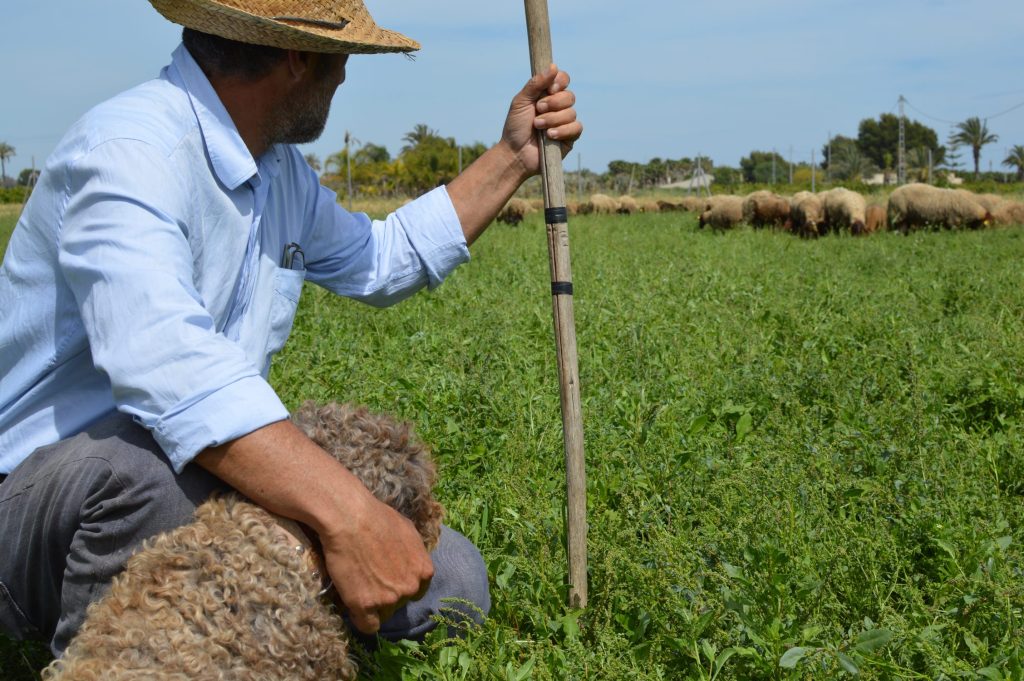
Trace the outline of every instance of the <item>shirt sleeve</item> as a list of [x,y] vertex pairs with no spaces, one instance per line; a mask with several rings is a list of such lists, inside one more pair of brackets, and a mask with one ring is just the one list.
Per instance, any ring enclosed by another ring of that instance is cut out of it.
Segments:
[[445,188],[440,187],[403,206],[383,220],[371,220],[365,213],[348,213],[338,204],[335,193],[317,184],[309,211],[310,236],[306,254],[307,279],[336,293],[379,307],[389,306],[408,297],[425,286],[434,289],[460,264],[469,260],[469,252],[460,222]]
[[195,195],[189,186],[189,173],[176,173],[166,154],[147,144],[130,140],[115,140],[97,146],[71,166],[68,179],[68,205],[60,234],[59,265],[80,311],[95,366],[109,377],[116,407],[150,430],[178,472],[203,449],[235,439],[267,424],[287,418],[287,410],[240,347],[219,333],[193,282],[193,258],[188,239],[189,198]]

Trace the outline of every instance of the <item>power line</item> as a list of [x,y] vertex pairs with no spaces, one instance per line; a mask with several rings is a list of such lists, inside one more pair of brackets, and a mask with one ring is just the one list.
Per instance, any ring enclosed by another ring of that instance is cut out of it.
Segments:
[[[905,104],[921,115],[932,120],[950,125],[957,125],[960,121],[952,121],[933,116],[919,109],[907,100],[904,100]],[[982,120],[990,120],[1011,112],[1024,106],[1024,102],[1020,102],[1006,110],[986,116],[978,117]]]

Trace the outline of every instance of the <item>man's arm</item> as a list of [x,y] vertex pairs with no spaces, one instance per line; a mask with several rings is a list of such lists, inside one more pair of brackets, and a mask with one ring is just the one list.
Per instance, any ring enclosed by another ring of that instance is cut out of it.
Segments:
[[373,496],[354,475],[310,440],[289,421],[280,421],[266,426],[231,442],[205,450],[196,457],[195,462],[271,512],[303,522],[317,532],[323,547],[325,562],[343,603],[347,606],[354,626],[367,633],[374,633],[404,601],[421,597],[429,585],[434,570],[420,536],[411,522]]
[[568,90],[569,76],[552,64],[548,73],[535,75],[514,98],[511,104],[501,139],[446,187],[459,218],[468,244],[472,244],[526,179],[540,172],[540,151],[536,132],[544,129],[549,138],[559,140],[563,145],[563,155],[569,151],[582,132],[582,125],[576,118],[574,94]]

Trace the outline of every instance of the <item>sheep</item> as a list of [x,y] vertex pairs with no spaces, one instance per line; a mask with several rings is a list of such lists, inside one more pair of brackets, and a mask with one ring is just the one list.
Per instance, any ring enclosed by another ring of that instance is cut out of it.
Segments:
[[672,200],[660,199],[656,201],[660,212],[666,212],[685,211],[686,209],[681,202]]
[[597,214],[613,214],[618,211],[619,205],[615,199],[603,194],[593,194],[587,203],[586,212]]
[[[315,544],[298,524],[272,514],[232,493],[209,500],[197,508],[194,522],[148,540],[113,583],[107,594],[89,607],[86,621],[63,655],[43,671],[44,681],[115,681],[200,678],[280,680],[355,679],[357,668],[348,653],[348,630],[336,608],[323,597],[325,570]],[[443,508],[431,495],[437,472],[427,450],[413,435],[410,426],[348,405],[329,404],[321,408],[307,401],[292,417],[297,426],[349,469],[381,500],[411,518],[429,550],[439,541]]]
[[897,188],[890,196],[888,206],[888,222],[891,229],[906,233],[911,230],[927,226],[950,229],[961,228],[979,229],[985,226],[992,221],[992,214],[970,196],[952,190],[938,188],[923,184],[913,183]]
[[621,214],[632,214],[640,212],[640,206],[636,199],[631,196],[626,195],[620,197],[618,200],[617,212]]
[[1007,200],[993,212],[993,219],[996,224],[1005,225],[1024,225],[1024,203]]
[[866,203],[864,196],[840,186],[822,193],[822,198],[825,220],[829,231],[846,230],[855,235],[859,235],[865,233]]
[[886,219],[886,210],[885,206],[875,204],[867,206],[865,216],[865,234],[871,234],[881,230],[885,227]]
[[701,214],[699,220],[699,228],[709,225],[716,230],[730,229],[742,221],[743,217],[743,197],[728,195],[716,195],[707,199],[704,210]]
[[782,197],[767,190],[761,190],[750,193],[744,200],[742,206],[744,221],[754,227],[759,228],[768,226],[789,228],[790,210],[790,203]]
[[993,224],[1005,226],[1024,222],[1024,207],[1009,199],[993,194],[974,194],[966,190],[954,190],[976,201],[991,214]]
[[521,223],[525,216],[536,211],[528,200],[515,197],[512,196],[495,218],[499,222],[515,226]]
[[815,237],[824,232],[824,210],[820,196],[811,192],[803,191],[796,194],[792,197],[790,205],[791,209],[792,228],[795,233],[803,237]]
[[658,201],[649,198],[647,199],[642,199],[638,201],[640,211],[644,213],[656,213],[660,212],[660,206]]
[[681,198],[680,204],[686,212],[702,212],[705,208],[706,200],[698,196],[686,196]]

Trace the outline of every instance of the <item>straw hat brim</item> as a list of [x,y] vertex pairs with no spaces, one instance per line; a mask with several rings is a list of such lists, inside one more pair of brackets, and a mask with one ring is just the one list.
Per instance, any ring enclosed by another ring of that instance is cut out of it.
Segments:
[[378,27],[363,6],[354,11],[343,27],[338,28],[318,22],[266,17],[212,0],[149,0],[155,9],[170,21],[195,30],[241,42],[287,49],[326,53],[364,54],[398,52],[410,52],[420,49],[419,43],[399,33]]

